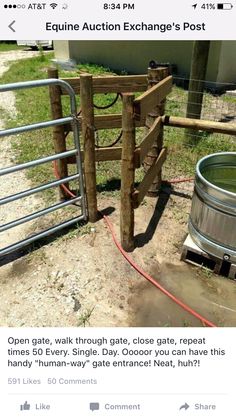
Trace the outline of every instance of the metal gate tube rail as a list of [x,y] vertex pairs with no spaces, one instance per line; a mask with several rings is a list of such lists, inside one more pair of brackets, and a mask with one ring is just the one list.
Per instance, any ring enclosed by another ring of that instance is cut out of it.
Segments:
[[41,122],[13,128],[1,130],[0,133],[0,137],[3,137],[12,135],[16,135],[20,134],[24,132],[29,132],[35,130],[41,129],[45,129],[50,127],[72,123],[74,119],[73,117],[65,117],[56,120]]
[[52,161],[59,160],[70,156],[75,155],[76,161],[77,173],[73,175],[47,183],[31,189],[0,199],[0,205],[6,204],[44,190],[58,186],[79,178],[79,184],[80,196],[68,200],[54,205],[5,224],[0,227],[1,232],[37,218],[81,200],[81,208],[82,214],[74,218],[61,223],[54,226],[25,239],[6,247],[0,251],[0,256],[6,255],[10,252],[17,250],[31,243],[37,239],[41,239],[62,229],[70,226],[75,223],[86,219],[86,203],[84,191],[82,165],[80,153],[79,132],[79,123],[77,113],[76,97],[73,88],[66,82],[59,79],[43,79],[41,80],[31,81],[7,84],[0,86],[0,93],[12,90],[28,89],[40,87],[57,85],[66,90],[69,95],[70,101],[70,116],[51,120],[8,129],[0,130],[0,138],[11,135],[16,135],[21,133],[70,123],[72,128],[75,149],[67,151],[6,168],[0,169],[0,176],[6,175],[15,172]]
[[51,182],[42,185],[16,194],[8,196],[8,197],[0,199],[0,205],[6,204],[14,201],[31,195],[35,193],[40,192],[53,187],[58,186],[64,183],[66,183],[70,181],[78,179],[80,176],[80,174],[77,174],[70,176]]
[[54,205],[38,211],[26,216],[0,226],[0,233],[22,224],[33,220],[40,217],[48,214],[54,211],[62,208],[66,206],[71,205],[81,200],[81,199],[80,195],[76,197],[71,199]]
[[70,84],[69,84],[63,80],[57,79],[43,79],[39,80],[29,81],[23,82],[11,83],[0,86],[0,93],[5,92],[10,90],[14,90],[29,89],[39,87],[49,86],[54,85],[58,85],[62,87],[67,91],[69,95],[72,114],[76,115],[76,105],[75,94],[73,89]]
[[42,164],[61,159],[72,156],[77,154],[77,150],[73,148],[73,150],[68,151],[52,155],[39,159],[31,161],[21,164],[9,167],[2,169],[0,169],[0,176],[6,175],[14,172],[26,169]]
[[26,239],[20,241],[14,244],[4,248],[3,250],[0,250],[0,257],[1,257],[11,252],[18,250],[23,247],[28,245],[35,241],[36,239],[38,240],[46,237],[50,234],[56,233],[58,231],[64,228],[68,227],[77,222],[82,221],[85,219],[85,215],[81,215],[72,219],[59,224],[33,236]]

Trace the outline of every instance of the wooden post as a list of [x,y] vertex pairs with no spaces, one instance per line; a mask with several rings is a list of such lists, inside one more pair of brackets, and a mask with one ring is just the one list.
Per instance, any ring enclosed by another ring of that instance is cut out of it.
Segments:
[[233,123],[226,122],[228,123],[219,122],[204,120],[186,118],[178,117],[167,116],[163,116],[162,121],[164,125],[173,127],[190,129],[195,131],[198,130],[205,131],[211,133],[218,133],[236,136],[236,125]]
[[134,159],[135,143],[135,125],[133,113],[133,107],[134,95],[130,94],[123,94],[122,126],[123,135],[122,136],[122,152],[121,175],[121,199],[120,218],[120,222],[121,244],[124,250],[131,251],[134,249],[134,211],[132,199],[132,195],[134,191],[135,167]]
[[88,74],[82,74],[80,77],[80,96],[81,100],[82,122],[82,135],[84,154],[84,165],[85,183],[87,200],[88,208],[88,217],[90,222],[95,222],[98,217],[97,205],[96,184],[96,175],[95,152],[95,134],[94,121],[93,98],[93,92],[92,75]]
[[[193,49],[191,63],[191,68],[189,86],[187,107],[186,116],[188,118],[200,119],[201,117],[202,105],[207,67],[209,53],[210,47],[210,41],[204,41],[194,41],[193,45]],[[197,133],[189,129],[185,129],[185,145],[196,145],[198,141]]]
[[[148,153],[144,161],[144,172],[146,173],[156,160],[163,146],[163,128],[162,126],[152,147]],[[148,88],[149,88],[156,84],[165,78],[169,75],[169,69],[166,67],[157,68],[153,69],[148,67]],[[146,127],[149,129],[153,124],[155,120],[158,116],[164,115],[165,107],[165,99],[159,105],[155,107],[151,113],[149,113],[146,119]],[[158,175],[157,175],[148,191],[147,196],[157,196],[160,188],[162,179],[161,174],[161,170]]]
[[[52,119],[58,119],[63,117],[62,105],[61,100],[61,91],[60,86],[49,86],[49,92],[51,107],[51,111]],[[66,144],[64,128],[62,125],[53,127],[53,140],[55,152],[56,153],[66,152]],[[62,159],[58,161],[58,172],[61,179],[68,176],[67,159]],[[58,72],[57,68],[48,68],[48,78],[58,78]],[[59,187],[59,196],[62,201],[68,199],[68,195],[65,190]],[[65,183],[65,186],[68,187],[68,183]]]

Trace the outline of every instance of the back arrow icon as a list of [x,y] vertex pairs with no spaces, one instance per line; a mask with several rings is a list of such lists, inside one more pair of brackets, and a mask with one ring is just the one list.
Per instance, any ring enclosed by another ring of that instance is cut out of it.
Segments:
[[183,409],[187,410],[190,406],[186,403],[180,407],[179,410]]
[[16,21],[14,20],[7,26],[14,32],[16,32],[14,28],[13,29],[13,25],[14,25]]

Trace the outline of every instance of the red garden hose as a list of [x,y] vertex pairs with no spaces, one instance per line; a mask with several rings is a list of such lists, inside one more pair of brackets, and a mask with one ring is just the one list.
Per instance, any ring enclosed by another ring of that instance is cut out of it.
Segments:
[[[117,239],[111,222],[108,217],[104,215],[100,212],[110,231],[112,235],[113,240],[115,244],[121,253],[133,268],[146,279],[168,297],[186,311],[202,322],[205,326],[212,327],[217,327],[216,325],[205,318],[192,309],[186,304],[181,301],[157,282],[153,278],[134,262],[132,258],[127,254],[121,246]],[[76,196],[63,184],[59,185],[66,193],[72,197]],[[57,167],[56,161],[53,162],[54,168],[54,172],[56,179],[60,179]],[[170,183],[177,183],[178,179],[174,179],[176,180],[170,181]],[[184,180],[179,180],[180,181],[189,181],[193,178],[188,178]]]

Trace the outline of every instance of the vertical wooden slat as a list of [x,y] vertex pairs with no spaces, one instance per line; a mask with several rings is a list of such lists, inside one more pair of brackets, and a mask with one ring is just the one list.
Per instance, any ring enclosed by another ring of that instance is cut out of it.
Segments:
[[[49,89],[50,102],[51,106],[51,111],[52,119],[58,119],[63,117],[62,105],[61,98],[61,90],[59,86],[50,86]],[[60,153],[66,151],[66,143],[64,130],[64,126],[54,126],[53,129],[53,141],[54,145],[55,153]],[[61,179],[68,176],[67,159],[62,159],[58,161],[58,172]],[[48,78],[58,78],[58,72],[57,68],[48,68]],[[59,195],[61,200],[68,199],[68,195],[65,190],[59,187]],[[67,188],[69,187],[68,183],[64,183]]]
[[[163,146],[163,127],[161,127],[156,139],[154,142],[152,147],[148,153],[144,161],[144,170],[146,174],[149,169],[154,163],[160,152]],[[152,87],[155,84],[159,82],[165,78],[169,75],[169,70],[166,66],[162,68],[158,68],[154,69],[148,68],[148,82],[149,80],[148,88]],[[158,116],[164,115],[165,105],[165,99],[159,105],[154,108],[152,112],[149,113],[146,119],[146,125],[149,129],[153,124],[155,120]],[[158,194],[161,184],[162,177],[161,176],[161,170],[154,180],[148,191],[147,196],[155,196]]]
[[84,153],[84,167],[85,183],[87,200],[88,208],[88,217],[90,222],[95,222],[98,217],[97,205],[96,184],[96,175],[95,152],[95,136],[94,121],[93,100],[93,96],[92,75],[88,74],[84,74],[80,76],[80,97],[81,101],[82,121],[82,137]]
[[133,112],[134,95],[130,94],[123,94],[122,128],[123,133],[122,140],[122,152],[121,175],[121,198],[120,221],[121,244],[124,250],[131,251],[134,249],[134,211],[132,199],[132,195],[134,191],[135,167],[134,161],[135,139],[135,126]]

